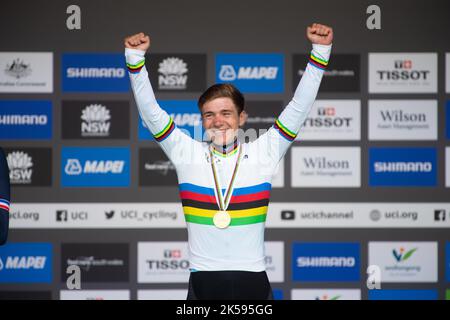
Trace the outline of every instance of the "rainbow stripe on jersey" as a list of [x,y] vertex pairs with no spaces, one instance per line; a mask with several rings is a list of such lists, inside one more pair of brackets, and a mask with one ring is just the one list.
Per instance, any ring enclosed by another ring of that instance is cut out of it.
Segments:
[[[234,189],[227,210],[231,217],[231,227],[265,222],[269,202],[271,187],[271,183],[262,183],[262,184]],[[200,186],[188,183],[183,183],[179,185],[180,195],[186,222],[213,226],[213,216],[219,209],[215,196],[214,189]]]

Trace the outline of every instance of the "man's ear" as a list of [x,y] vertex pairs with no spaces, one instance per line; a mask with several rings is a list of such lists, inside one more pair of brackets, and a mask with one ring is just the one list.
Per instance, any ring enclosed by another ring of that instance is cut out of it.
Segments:
[[248,113],[247,115],[246,111],[242,111],[239,116],[239,127],[245,126],[244,125],[248,118]]

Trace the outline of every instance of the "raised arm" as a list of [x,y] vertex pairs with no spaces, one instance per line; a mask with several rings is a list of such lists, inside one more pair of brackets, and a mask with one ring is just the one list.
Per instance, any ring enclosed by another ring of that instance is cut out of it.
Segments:
[[267,151],[274,163],[278,163],[294,140],[307,117],[316,98],[325,68],[326,68],[330,56],[333,37],[333,30],[329,27],[319,24],[313,24],[307,28],[306,35],[312,44],[312,49],[306,69],[295,91],[295,95],[276,120],[275,124],[259,139],[262,149]]
[[185,148],[195,141],[189,137],[178,129],[170,116],[159,105],[156,100],[148,75],[145,65],[145,54],[150,46],[150,38],[142,32],[128,37],[124,39],[126,61],[133,92],[140,116],[144,124],[149,130],[157,142],[158,142],[169,158],[175,165],[179,159]]

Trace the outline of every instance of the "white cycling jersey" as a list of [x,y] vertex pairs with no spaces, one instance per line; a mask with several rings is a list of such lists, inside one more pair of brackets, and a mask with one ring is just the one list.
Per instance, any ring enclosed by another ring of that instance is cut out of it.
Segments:
[[[328,63],[332,45],[323,45],[313,44],[309,62],[292,99],[279,116],[272,127],[255,141],[247,143],[236,143],[226,152],[212,148],[208,143],[197,141],[178,129],[172,118],[157,104],[145,65],[145,51],[125,48],[125,54],[132,88],[141,118],[154,137],[176,168],[179,185],[179,191],[188,230],[188,242],[191,270],[200,271],[217,271],[232,270],[260,272],[265,270],[264,235],[265,220],[268,209],[272,178],[280,161],[295,138],[306,118],[315,100],[325,68]],[[219,229],[213,223],[214,214],[219,210],[217,194],[210,161],[210,149],[212,149],[212,161],[214,161],[222,194],[228,186],[236,163],[240,148],[242,148],[241,159],[227,210],[231,217],[231,223],[227,228]]]

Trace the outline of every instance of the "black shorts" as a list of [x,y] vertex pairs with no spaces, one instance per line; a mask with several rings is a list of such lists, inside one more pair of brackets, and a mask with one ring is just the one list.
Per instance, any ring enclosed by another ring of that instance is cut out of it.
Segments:
[[188,295],[186,300],[273,300],[272,290],[265,271],[259,272],[237,271],[199,271],[190,273]]

